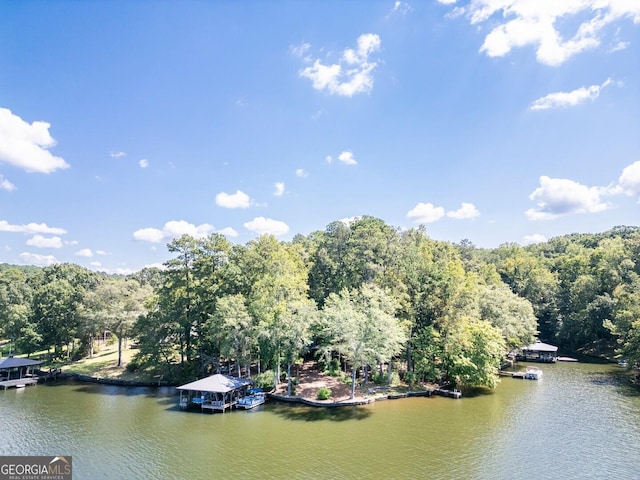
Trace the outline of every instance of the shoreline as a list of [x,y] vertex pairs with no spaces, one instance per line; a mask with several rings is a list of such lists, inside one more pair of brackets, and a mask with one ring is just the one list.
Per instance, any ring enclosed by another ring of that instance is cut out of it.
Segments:
[[[317,400],[299,396],[290,396],[272,392],[266,394],[267,398],[286,403],[297,403],[314,407],[332,408],[367,405],[378,401],[391,400],[414,397],[430,397],[435,395],[458,399],[462,396],[461,391],[436,388],[412,391],[400,393],[375,394],[364,396],[357,396],[352,399],[346,399],[334,401]],[[71,380],[87,383],[94,383],[127,387],[146,387],[150,388],[169,387],[178,387],[163,380],[157,382],[130,380],[125,380],[103,377],[94,377],[89,375],[67,372],[58,372],[58,373],[42,376],[39,380],[45,382],[50,379]]]

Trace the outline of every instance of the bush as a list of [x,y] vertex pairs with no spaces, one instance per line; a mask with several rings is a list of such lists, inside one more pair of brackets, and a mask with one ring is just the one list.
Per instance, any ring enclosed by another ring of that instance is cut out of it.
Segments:
[[332,393],[330,389],[326,387],[322,387],[318,390],[317,395],[317,399],[320,400],[326,400],[330,398]]
[[331,376],[340,376],[341,372],[340,367],[340,363],[338,359],[337,358],[333,358],[330,363],[328,369],[328,374]]
[[128,372],[132,373],[136,371],[140,368],[140,365],[135,360],[131,360],[126,366],[125,368]]
[[273,387],[273,383],[274,373],[271,369],[261,373],[252,378],[255,387],[267,390],[271,390]]
[[411,387],[415,386],[417,383],[417,376],[414,372],[410,371],[409,371],[405,373],[404,378],[405,382]]

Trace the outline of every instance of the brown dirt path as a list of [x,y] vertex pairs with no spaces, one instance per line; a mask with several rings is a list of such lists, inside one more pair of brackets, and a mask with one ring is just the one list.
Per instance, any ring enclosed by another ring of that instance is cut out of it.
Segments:
[[[351,387],[342,381],[337,377],[333,377],[319,371],[317,366],[317,362],[310,362],[303,363],[298,373],[297,367],[292,367],[292,376],[298,375],[298,384],[295,388],[295,395],[310,400],[317,401],[317,392],[322,387],[330,388],[332,393],[328,402],[338,402],[350,399]],[[287,391],[287,382],[281,382],[275,392],[277,394],[286,395]],[[363,394],[356,389],[356,397],[361,397]]]

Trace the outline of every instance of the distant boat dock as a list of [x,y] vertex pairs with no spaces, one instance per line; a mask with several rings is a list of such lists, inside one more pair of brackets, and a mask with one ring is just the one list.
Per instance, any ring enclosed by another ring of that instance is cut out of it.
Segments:
[[17,388],[22,388],[28,385],[37,384],[39,380],[38,376],[34,372],[34,368],[43,362],[10,356],[5,358],[0,358],[0,388],[5,389],[14,387]]

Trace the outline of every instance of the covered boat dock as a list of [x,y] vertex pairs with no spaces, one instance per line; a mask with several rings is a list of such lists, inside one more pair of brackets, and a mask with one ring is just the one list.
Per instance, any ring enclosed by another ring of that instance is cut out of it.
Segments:
[[43,362],[29,359],[10,356],[11,357],[0,358],[0,388],[6,389],[12,387],[21,387],[38,383],[38,375],[33,372],[35,367],[42,364]]
[[178,387],[177,388],[180,392],[180,408],[185,409],[193,407],[198,407],[204,410],[208,410],[213,411],[218,410],[224,412],[228,408],[230,409],[238,405],[238,401],[246,396],[247,388],[252,384],[251,380],[220,374],[216,374]]
[[521,353],[517,355],[516,359],[519,361],[530,361],[542,363],[556,363],[558,347],[538,341],[533,344],[521,347]]

